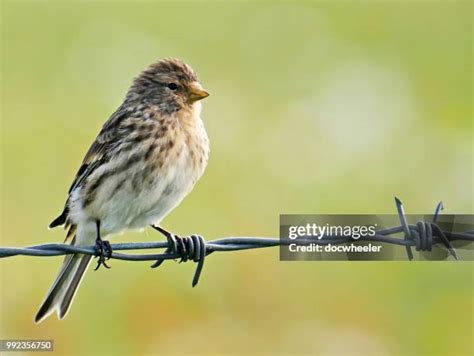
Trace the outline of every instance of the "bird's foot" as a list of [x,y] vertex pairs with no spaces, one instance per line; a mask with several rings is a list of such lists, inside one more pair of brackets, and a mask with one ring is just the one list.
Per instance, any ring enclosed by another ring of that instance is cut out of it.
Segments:
[[[175,254],[180,259],[179,262],[186,262],[190,258],[187,247],[188,243],[184,242],[189,238],[187,237],[181,237],[169,232],[158,226],[151,226],[156,230],[163,234],[167,239],[168,243],[168,247],[166,251],[168,253]],[[159,266],[164,261],[162,260],[157,262],[151,267],[155,268]]]
[[97,265],[95,269],[95,271],[99,269],[102,264],[105,268],[110,269],[111,267],[106,264],[106,260],[110,259],[112,255],[113,250],[111,245],[109,241],[100,239],[98,239],[97,238],[95,247],[97,252],[98,258]]
[[[179,259],[179,263],[191,260],[198,263],[192,283],[193,287],[198,283],[206,254],[206,247],[204,238],[202,236],[193,234],[193,235],[182,237],[171,233],[158,226],[151,225],[153,228],[163,234],[167,239],[169,245],[165,252],[177,255]],[[165,260],[158,260],[150,267],[155,268],[160,266]]]

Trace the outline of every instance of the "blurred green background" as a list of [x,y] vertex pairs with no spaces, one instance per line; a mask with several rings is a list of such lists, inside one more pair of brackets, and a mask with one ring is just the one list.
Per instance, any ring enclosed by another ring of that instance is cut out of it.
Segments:
[[[226,236],[278,236],[279,213],[395,213],[393,195],[401,197],[409,213],[431,213],[437,201],[443,199],[448,213],[474,213],[472,98],[472,5],[468,2],[167,2],[1,2],[1,246],[17,246],[63,241],[63,230],[48,231],[46,226],[61,210],[71,181],[84,154],[103,123],[119,105],[133,77],[154,60],[170,56],[182,58],[193,67],[212,96],[205,100],[203,113],[212,146],[209,168],[190,196],[162,224],[178,234],[199,233],[209,239]],[[55,339],[55,353],[68,355],[139,354],[248,354],[302,353],[332,355],[412,355],[431,354],[456,355],[473,354],[473,262],[359,262],[279,262],[277,249],[215,254],[208,258],[199,287],[190,288],[194,264],[165,263],[159,270],[150,270],[149,263],[111,262],[112,270],[89,271],[68,317],[60,322],[54,317],[37,326],[31,320],[61,263],[61,258],[13,258],[0,261],[0,338]],[[152,231],[119,235],[114,241],[149,241],[163,238]]]

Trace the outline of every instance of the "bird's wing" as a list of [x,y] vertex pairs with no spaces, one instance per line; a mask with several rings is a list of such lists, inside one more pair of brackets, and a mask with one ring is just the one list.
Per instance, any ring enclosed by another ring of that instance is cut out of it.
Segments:
[[68,219],[69,211],[68,205],[71,194],[100,166],[107,161],[109,149],[117,141],[120,124],[124,120],[131,114],[131,112],[121,107],[109,118],[103,126],[97,137],[87,152],[77,173],[69,189],[67,198],[64,209],[61,215],[54,219],[49,226],[51,228],[65,224],[67,229],[69,225]]
[[87,152],[68,192],[69,195],[78,187],[83,183],[85,179],[91,175],[98,167],[105,163],[110,146],[115,143],[118,135],[118,129],[122,121],[128,116],[129,112],[119,109],[109,118],[103,126],[97,137]]

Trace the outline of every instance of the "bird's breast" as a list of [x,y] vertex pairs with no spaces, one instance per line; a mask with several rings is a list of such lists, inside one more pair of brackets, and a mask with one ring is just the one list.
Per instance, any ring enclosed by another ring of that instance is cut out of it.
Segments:
[[182,125],[176,120],[167,124],[143,122],[137,123],[133,133],[122,140],[121,146],[117,148],[117,155],[91,176],[82,192],[82,201],[91,201],[86,205],[81,203],[81,213],[84,218],[102,220],[104,230],[111,233],[126,229],[139,229],[153,223],[157,223],[183,199],[191,190],[204,171],[207,164],[209,151],[209,141],[201,119],[190,124]]
[[150,141],[149,147],[144,149],[148,157],[145,161],[147,162],[142,175],[138,171],[135,178],[138,182],[143,181],[137,192],[142,198],[139,204],[142,211],[135,224],[140,225],[143,218],[147,224],[156,223],[181,202],[184,197],[190,192],[203,173],[207,165],[209,152],[209,141],[204,127],[202,123],[190,128],[179,126],[172,128],[168,128],[168,134],[165,139],[161,138]]

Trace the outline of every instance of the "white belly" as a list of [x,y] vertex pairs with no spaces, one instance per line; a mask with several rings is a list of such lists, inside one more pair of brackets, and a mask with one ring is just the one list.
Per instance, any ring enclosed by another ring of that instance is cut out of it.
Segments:
[[[144,170],[138,170],[133,177],[129,177],[123,185],[123,187],[114,194],[113,197],[102,205],[100,214],[102,217],[101,224],[105,232],[110,234],[126,229],[141,229],[153,224],[158,224],[165,216],[169,212],[180,203],[183,198],[190,192],[196,180],[195,176],[196,174],[186,162],[186,156],[182,154],[182,158],[163,172],[155,172],[152,176],[146,177],[142,177]],[[140,185],[138,190],[134,185],[134,178],[139,181],[144,178],[145,183]]]

